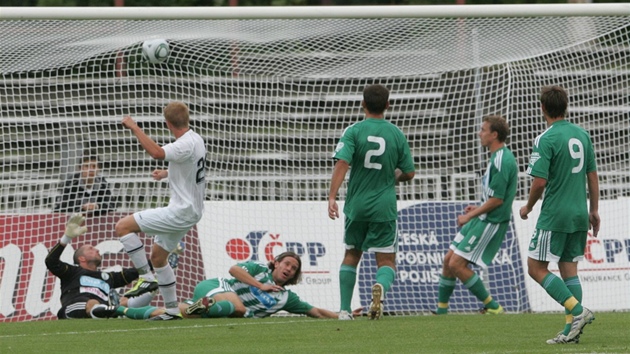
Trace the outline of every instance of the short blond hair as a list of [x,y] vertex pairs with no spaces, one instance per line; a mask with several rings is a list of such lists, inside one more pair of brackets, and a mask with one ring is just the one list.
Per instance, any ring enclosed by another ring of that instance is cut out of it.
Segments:
[[179,102],[171,102],[164,108],[163,113],[166,120],[170,123],[176,128],[187,128],[189,124],[189,110],[186,104]]

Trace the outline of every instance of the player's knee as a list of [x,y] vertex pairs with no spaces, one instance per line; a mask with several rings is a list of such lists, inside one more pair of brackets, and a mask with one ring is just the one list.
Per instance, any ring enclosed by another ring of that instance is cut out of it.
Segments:
[[150,261],[154,268],[162,268],[168,265],[168,253],[167,256],[164,256],[155,252],[152,252],[150,256]]
[[463,257],[453,253],[448,258],[448,265],[450,269],[454,271],[459,270],[463,270],[461,269],[467,268],[470,262],[469,260]]
[[117,222],[115,226],[115,230],[116,236],[121,237],[122,237],[130,233],[134,232],[132,225],[133,217],[134,216],[128,216],[121,219]]
[[535,268],[530,267],[529,269],[528,267],[528,274],[532,279],[537,280],[538,276],[538,270]]
[[541,283],[548,273],[549,273],[547,263],[543,262],[537,261],[531,258],[528,258],[528,275],[533,279],[539,283]]

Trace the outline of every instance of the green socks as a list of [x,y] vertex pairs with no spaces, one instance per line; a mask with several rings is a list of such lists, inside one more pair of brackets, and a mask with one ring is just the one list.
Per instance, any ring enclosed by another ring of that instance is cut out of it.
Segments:
[[[576,299],[577,301],[581,303],[583,293],[580,281],[578,276],[568,278],[563,281],[567,287]],[[572,316],[570,311],[565,308],[565,314],[566,320],[565,327],[562,334],[566,335],[570,332],[572,320]]]
[[485,308],[491,309],[495,310],[499,308],[499,304],[494,300],[493,300],[482,281],[480,277],[475,273],[464,283],[464,284],[469,290],[477,299],[483,303]]
[[351,306],[351,302],[356,280],[357,273],[356,268],[351,266],[342,264],[339,271],[340,295],[340,311],[347,311],[352,314]]
[[395,272],[393,268],[386,266],[378,268],[376,275],[376,282],[383,286],[384,293],[386,293],[390,290],[393,283],[395,279]]
[[448,303],[451,296],[454,290],[456,283],[456,278],[451,278],[441,275],[440,278],[438,292],[438,302],[436,312],[439,315],[443,314],[447,314],[448,310]]
[[147,319],[151,317],[152,312],[159,308],[152,306],[147,306],[135,308],[129,308],[122,306],[118,306],[116,310],[116,314],[120,316],[124,316],[133,319]]
[[581,314],[583,309],[580,303],[565,284],[563,280],[549,272],[544,278],[541,285],[545,290],[555,301],[564,306],[566,310],[570,312],[574,316]]
[[222,300],[217,302],[212,306],[204,313],[202,315],[203,318],[217,318],[228,317],[233,314],[235,310],[234,306],[231,302],[226,300]]

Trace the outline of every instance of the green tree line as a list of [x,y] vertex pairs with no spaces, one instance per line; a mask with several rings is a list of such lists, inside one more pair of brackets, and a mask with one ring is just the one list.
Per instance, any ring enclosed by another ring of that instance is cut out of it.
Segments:
[[[334,5],[444,5],[457,3],[457,0],[438,1],[424,0],[236,0],[239,6],[285,6],[289,5],[302,6]],[[1,6],[110,6],[114,6],[114,0],[0,0]],[[139,6],[228,6],[230,0],[119,0],[126,6],[138,7]],[[579,0],[468,0],[462,0],[467,4],[514,4],[537,3],[551,3],[584,2]],[[601,1],[594,0],[591,2],[625,2],[607,0]]]

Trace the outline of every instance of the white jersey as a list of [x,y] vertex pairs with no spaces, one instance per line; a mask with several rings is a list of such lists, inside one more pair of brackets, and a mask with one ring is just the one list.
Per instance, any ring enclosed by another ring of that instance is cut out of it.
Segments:
[[205,172],[206,151],[204,142],[200,135],[189,129],[185,134],[172,143],[163,146],[165,154],[164,160],[168,162],[168,174],[170,189],[170,199],[168,207],[179,217],[183,219],[196,222],[201,219],[204,208],[205,191],[206,187]]

